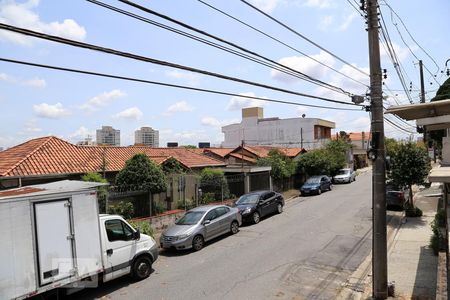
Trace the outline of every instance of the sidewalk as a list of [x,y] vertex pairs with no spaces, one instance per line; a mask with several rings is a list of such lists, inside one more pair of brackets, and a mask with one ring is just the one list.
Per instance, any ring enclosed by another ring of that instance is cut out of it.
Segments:
[[[430,224],[433,220],[437,209],[439,194],[439,187],[433,186],[430,188],[416,193],[414,197],[416,206],[423,210],[423,216],[419,218],[406,218],[403,212],[395,212],[393,217],[388,227],[388,282],[395,282],[395,296],[388,299],[436,299],[436,291],[438,267],[438,258],[428,246],[432,232]],[[353,274],[348,280],[337,299],[371,299],[372,291],[372,277],[371,262],[372,257],[371,253],[367,258]]]

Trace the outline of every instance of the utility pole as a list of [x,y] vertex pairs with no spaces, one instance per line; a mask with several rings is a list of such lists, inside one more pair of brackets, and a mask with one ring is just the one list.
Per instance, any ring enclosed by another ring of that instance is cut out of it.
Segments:
[[387,286],[387,249],[386,226],[386,207],[385,184],[385,156],[384,133],[384,124],[382,100],[382,77],[380,61],[379,39],[378,28],[378,0],[367,0],[368,40],[370,68],[370,101],[372,141],[371,150],[371,157],[373,161],[372,190],[372,207],[373,227],[372,261],[373,283],[373,298],[378,299],[386,299],[388,295]]
[[422,60],[419,60],[420,76],[421,88],[421,92],[420,103],[425,103],[425,90],[424,86],[423,69],[423,64]]
[[301,149],[303,149],[303,129],[302,127],[300,132],[301,136]]

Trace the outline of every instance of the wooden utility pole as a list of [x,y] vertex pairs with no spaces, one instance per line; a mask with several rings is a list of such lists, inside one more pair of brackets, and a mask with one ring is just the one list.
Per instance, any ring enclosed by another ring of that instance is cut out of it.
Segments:
[[384,122],[382,96],[382,75],[380,61],[380,57],[378,27],[378,0],[368,0],[367,5],[368,35],[370,70],[370,91],[371,131],[372,135],[371,152],[371,158],[373,162],[372,189],[372,205],[373,227],[372,261],[373,283],[373,298],[378,299],[386,299],[388,295],[387,286],[387,249],[386,226],[386,206],[385,183],[385,157],[384,134]]

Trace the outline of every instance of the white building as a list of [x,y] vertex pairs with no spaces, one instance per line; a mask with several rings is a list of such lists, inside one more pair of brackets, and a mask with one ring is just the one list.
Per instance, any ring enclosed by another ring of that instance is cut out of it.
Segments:
[[77,142],[76,145],[81,146],[95,146],[97,145],[95,141],[92,140],[92,136],[88,135],[88,137],[87,137],[82,141]]
[[120,130],[116,130],[111,126],[102,126],[102,129],[97,129],[96,134],[96,141],[97,145],[103,145],[120,146]]
[[152,147],[159,147],[159,131],[155,130],[150,127],[141,127],[141,129],[135,131],[135,145],[144,145]]
[[330,121],[316,118],[297,118],[279,119],[278,117],[272,118],[263,118],[263,108],[260,107],[242,108],[242,119],[241,123],[228,125],[221,128],[224,135],[223,147],[231,148],[239,146],[243,141],[245,145],[262,145],[286,147],[299,147],[307,149],[314,149],[319,148],[327,141],[331,140],[331,129],[335,128],[335,123]]

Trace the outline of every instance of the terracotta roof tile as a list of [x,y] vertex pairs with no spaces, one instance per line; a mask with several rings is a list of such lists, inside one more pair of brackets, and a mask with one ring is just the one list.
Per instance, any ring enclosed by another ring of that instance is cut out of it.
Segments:
[[206,152],[210,152],[214,154],[223,158],[228,154],[234,150],[234,148],[207,148],[203,150]]
[[44,137],[31,140],[24,143],[0,152],[0,177],[29,176],[56,174],[77,174],[101,170],[102,162],[102,157],[105,157],[107,162],[107,171],[118,171],[122,169],[126,161],[134,155],[142,152],[159,165],[172,156],[187,168],[225,166],[223,162],[212,158],[205,155],[199,154],[184,148],[153,148],[142,146],[120,147],[82,146],[77,146],[56,137]]

